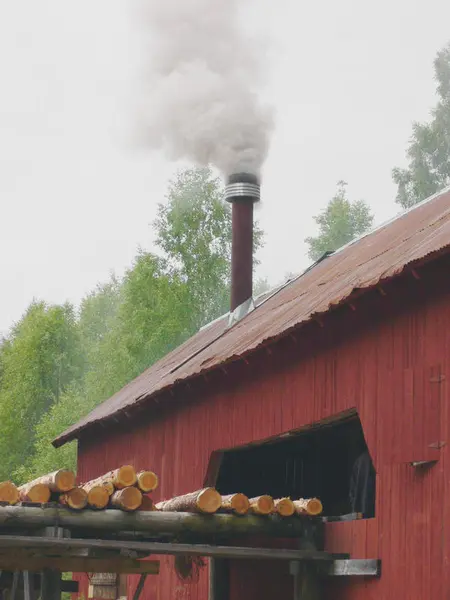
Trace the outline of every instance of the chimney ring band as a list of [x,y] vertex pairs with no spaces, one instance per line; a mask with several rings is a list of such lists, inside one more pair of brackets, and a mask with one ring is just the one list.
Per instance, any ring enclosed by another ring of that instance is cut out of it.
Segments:
[[238,182],[236,183],[228,184],[225,188],[225,201],[232,202],[235,198],[243,197],[252,198],[254,202],[260,201],[260,186],[257,184],[242,182]]

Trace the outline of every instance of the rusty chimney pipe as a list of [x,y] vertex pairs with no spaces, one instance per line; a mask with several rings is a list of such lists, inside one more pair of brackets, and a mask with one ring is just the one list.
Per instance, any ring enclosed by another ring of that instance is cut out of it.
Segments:
[[254,203],[260,201],[260,185],[257,177],[247,173],[237,173],[229,176],[225,190],[225,199],[232,204],[232,244],[231,279],[231,312],[253,296],[253,213]]

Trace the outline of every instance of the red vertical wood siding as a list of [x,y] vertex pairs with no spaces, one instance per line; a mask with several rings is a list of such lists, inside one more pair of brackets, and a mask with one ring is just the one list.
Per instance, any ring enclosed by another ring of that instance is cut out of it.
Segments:
[[[202,486],[212,452],[260,440],[325,419],[352,408],[357,408],[377,471],[376,518],[368,521],[328,524],[326,535],[327,548],[340,552],[347,551],[355,558],[382,558],[382,577],[378,580],[356,581],[331,581],[327,583],[327,598],[335,600],[398,600],[402,598],[410,600],[448,600],[450,592],[450,537],[450,480],[448,383],[444,376],[450,376],[450,294],[445,290],[429,290],[412,308],[385,310],[384,318],[349,332],[349,336],[331,339],[322,346],[311,343],[311,352],[301,352],[293,342],[278,353],[259,357],[264,366],[250,358],[250,366],[242,365],[237,375],[222,376],[195,392],[195,399],[177,406],[177,410],[166,409],[146,420],[143,413],[139,423],[124,423],[121,427],[81,439],[79,447],[79,476],[85,480],[125,462],[132,462],[138,468],[150,466],[161,475],[161,486],[155,495],[157,499],[187,492]],[[292,583],[287,572],[287,566],[241,563],[232,569],[232,600],[272,600],[274,596],[289,597]],[[207,600],[207,568],[197,584],[185,585],[174,576],[172,558],[163,558],[161,574],[146,584],[144,600]],[[409,461],[439,458],[438,463],[426,471],[412,468]]]

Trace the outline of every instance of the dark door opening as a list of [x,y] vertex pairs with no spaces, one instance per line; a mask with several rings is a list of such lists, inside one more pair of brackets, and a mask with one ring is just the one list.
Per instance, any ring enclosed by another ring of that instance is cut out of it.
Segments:
[[275,499],[288,496],[294,499],[300,498],[319,497],[323,504],[325,516],[340,516],[354,512],[362,513],[365,518],[373,517],[375,513],[375,471],[368,451],[359,417],[355,415],[345,420],[312,427],[305,431],[286,434],[281,438],[253,446],[224,451],[220,463],[215,484],[220,493],[225,494],[241,492],[251,497],[270,493]]

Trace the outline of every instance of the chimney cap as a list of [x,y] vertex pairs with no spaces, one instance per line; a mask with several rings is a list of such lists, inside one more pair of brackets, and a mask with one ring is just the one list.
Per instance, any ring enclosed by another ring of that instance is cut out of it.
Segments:
[[230,202],[247,200],[253,202],[258,202],[260,199],[260,184],[257,176],[249,173],[242,172],[240,173],[235,173],[228,176],[227,183],[225,189],[225,200]]

